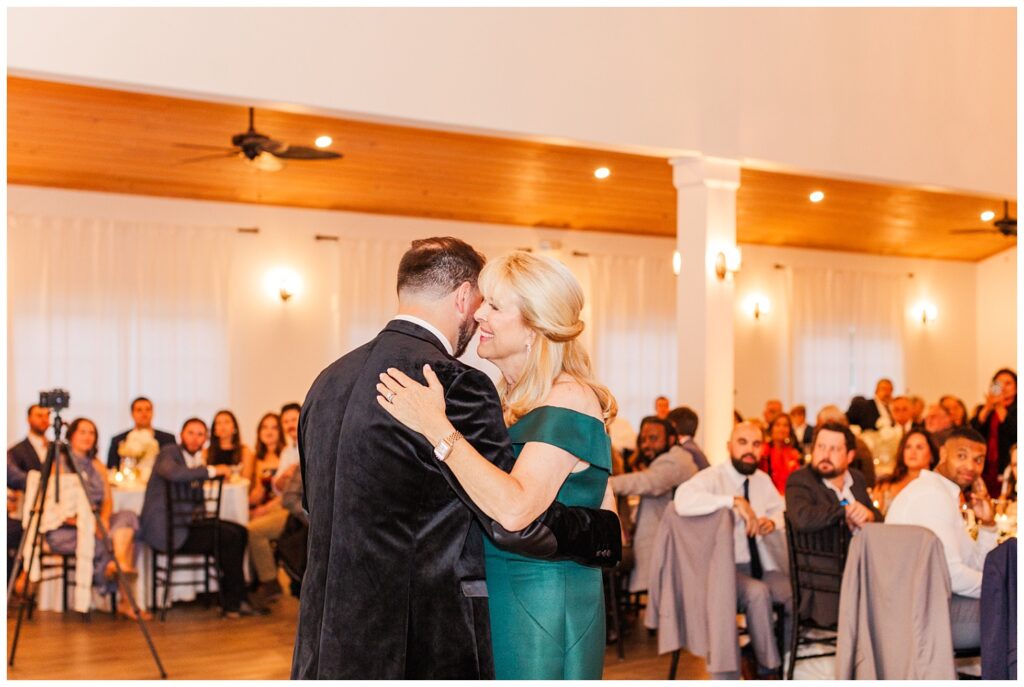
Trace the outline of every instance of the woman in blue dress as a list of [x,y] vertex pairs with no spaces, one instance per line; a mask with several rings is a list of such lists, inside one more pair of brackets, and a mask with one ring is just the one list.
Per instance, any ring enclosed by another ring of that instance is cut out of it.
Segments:
[[[461,438],[445,415],[444,389],[429,367],[424,370],[429,386],[422,386],[396,369],[381,376],[378,401],[397,419],[436,445],[455,436],[445,461],[475,504],[510,532],[520,530],[545,511],[555,499],[567,505],[614,510],[614,501],[607,483],[611,467],[610,441],[606,430],[617,410],[613,395],[593,378],[589,358],[578,339],[585,325],[579,318],[583,305],[582,289],[569,270],[555,259],[517,251],[488,263],[480,274],[479,285],[483,301],[475,315],[480,330],[479,356],[494,363],[502,373],[498,388],[516,459],[511,474],[498,469]],[[485,539],[486,568],[495,673],[498,679],[601,679],[605,641],[602,571],[573,562],[532,559],[501,551]]]
[[[105,466],[97,457],[98,434],[94,423],[86,418],[78,418],[71,422],[67,430],[67,440],[70,451],[70,458],[81,473],[85,483],[86,495],[91,506],[106,527],[113,545],[112,551],[99,539],[101,531],[98,524],[95,533],[97,538],[93,563],[93,586],[103,594],[109,594],[117,590],[115,555],[125,575],[127,583],[132,584],[136,578],[134,538],[139,528],[138,515],[130,511],[112,512],[112,497]],[[72,521],[46,533],[46,543],[53,552],[63,554],[75,554],[77,539],[77,523]],[[118,613],[134,619],[135,615],[122,593],[117,596]],[[148,619],[150,615],[143,610],[143,617]]]

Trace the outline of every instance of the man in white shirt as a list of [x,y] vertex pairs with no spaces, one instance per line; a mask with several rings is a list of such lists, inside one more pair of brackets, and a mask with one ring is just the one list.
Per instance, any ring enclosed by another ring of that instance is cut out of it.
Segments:
[[[942,544],[948,566],[953,595],[951,602],[951,615],[954,649],[976,648],[980,646],[980,599],[985,556],[998,544],[993,505],[981,478],[986,452],[986,442],[982,436],[970,428],[955,428],[940,450],[940,462],[934,472],[924,471],[902,491],[893,502],[886,516],[886,523],[923,526],[933,531]],[[972,510],[980,525],[977,540],[972,540],[966,529],[962,514],[962,504]],[[965,489],[969,495],[964,499]]]
[[745,613],[760,674],[766,676],[781,671],[781,659],[775,642],[772,621],[772,603],[785,603],[787,627],[792,615],[792,593],[788,577],[780,571],[779,564],[761,538],[784,526],[785,503],[766,473],[756,470],[763,442],[762,430],[753,422],[742,422],[735,426],[728,446],[730,461],[712,466],[699,472],[677,488],[674,503],[677,513],[682,516],[704,515],[722,508],[732,509],[736,515],[734,533],[737,597],[740,610]]
[[281,425],[286,438],[286,446],[281,454],[278,468],[273,479],[273,489],[277,495],[281,495],[299,466],[299,458],[297,434],[301,409],[301,405],[293,402],[284,405],[280,412]]
[[891,414],[894,426],[898,427],[903,435],[907,434],[915,425],[913,414],[913,405],[911,399],[906,396],[900,396],[893,399],[891,406]]

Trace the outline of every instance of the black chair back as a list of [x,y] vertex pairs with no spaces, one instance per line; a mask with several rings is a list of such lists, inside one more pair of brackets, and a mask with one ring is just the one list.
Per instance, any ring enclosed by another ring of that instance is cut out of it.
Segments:
[[186,529],[194,524],[206,521],[216,524],[220,517],[223,477],[219,476],[211,479],[182,482],[169,482],[166,492],[167,526],[167,541],[170,546],[174,540],[173,532],[177,529]]
[[786,515],[785,526],[789,555],[791,581],[794,595],[794,601],[799,605],[800,592],[813,591],[819,593],[839,595],[851,535],[849,530],[842,521],[833,526],[814,531],[798,531]]

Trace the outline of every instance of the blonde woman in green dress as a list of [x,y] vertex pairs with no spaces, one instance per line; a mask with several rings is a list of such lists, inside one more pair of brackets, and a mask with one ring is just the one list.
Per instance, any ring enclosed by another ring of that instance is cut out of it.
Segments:
[[[611,468],[611,445],[606,429],[618,411],[613,395],[593,378],[589,358],[577,338],[585,326],[579,318],[584,299],[579,283],[562,263],[547,257],[517,251],[488,263],[480,274],[479,284],[484,300],[475,316],[481,334],[477,354],[495,364],[502,373],[498,388],[516,459],[510,474],[494,466],[465,441],[456,438],[444,460],[479,509],[510,531],[521,530],[545,511],[555,499],[566,505],[614,510],[614,499],[607,483]],[[606,631],[601,570],[573,562],[533,559],[502,551],[485,539],[486,568],[495,674],[498,679],[601,679]],[[458,434],[445,414],[444,389],[428,366],[423,372],[429,385],[425,387],[394,368],[381,375],[378,402],[398,420],[436,445]]]

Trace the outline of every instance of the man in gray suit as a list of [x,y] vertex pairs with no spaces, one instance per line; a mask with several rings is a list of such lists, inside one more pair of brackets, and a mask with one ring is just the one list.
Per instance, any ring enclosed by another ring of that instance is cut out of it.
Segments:
[[648,467],[640,471],[612,476],[609,483],[615,495],[637,495],[641,497],[636,519],[636,529],[633,540],[635,563],[630,576],[629,592],[639,592],[647,589],[653,545],[658,526],[665,508],[670,504],[676,487],[697,473],[698,469],[691,455],[674,442],[676,435],[674,426],[668,421],[651,416],[642,421],[638,438],[638,450],[642,460],[637,463]]
[[207,425],[196,417],[184,422],[181,432],[181,443],[163,447],[157,457],[147,486],[140,522],[139,538],[156,550],[184,555],[214,551],[215,542],[219,545],[217,555],[224,616],[229,617],[269,613],[265,608],[254,608],[248,603],[243,572],[243,559],[247,541],[247,529],[237,523],[220,521],[217,533],[208,521],[196,523],[189,526],[175,526],[168,542],[168,530],[166,496],[170,483],[200,481],[230,474],[230,467],[225,465],[207,466],[203,464],[202,449],[207,437]]

